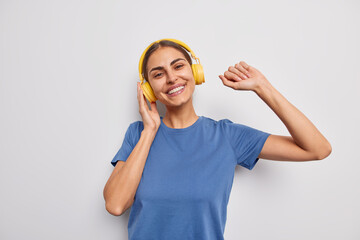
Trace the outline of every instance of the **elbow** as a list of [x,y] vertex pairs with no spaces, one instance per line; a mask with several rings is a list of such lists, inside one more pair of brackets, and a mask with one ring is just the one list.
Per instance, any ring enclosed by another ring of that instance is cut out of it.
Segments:
[[332,151],[332,148],[329,142],[326,147],[324,147],[320,153],[318,155],[317,160],[322,160],[329,156],[330,155]]
[[112,215],[116,216],[120,216],[124,213],[123,208],[122,208],[119,206],[113,206],[107,203],[106,204],[105,206],[107,211],[108,212]]
[[111,214],[115,216],[120,216],[122,215],[132,206],[133,202],[132,200],[129,204],[129,202],[125,204],[118,204],[114,205],[107,202],[106,203],[106,210]]

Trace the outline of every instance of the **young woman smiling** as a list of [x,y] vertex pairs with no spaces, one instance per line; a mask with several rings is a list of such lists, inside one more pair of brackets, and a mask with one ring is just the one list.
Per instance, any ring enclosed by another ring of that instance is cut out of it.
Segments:
[[[202,70],[194,65],[187,51],[194,57],[188,46],[178,40],[167,39],[154,42],[145,51],[139,63],[141,76],[149,83],[148,87],[138,82],[137,93],[140,113],[142,120],[131,123],[126,132],[123,144],[111,162],[115,167],[103,190],[107,212],[117,216],[121,215],[131,207],[128,229],[129,239],[207,239],[223,239],[226,220],[226,213],[236,165],[240,165],[251,170],[260,158],[272,160],[295,161],[307,161],[325,159],[331,152],[331,145],[310,121],[275,89],[261,72],[243,61],[229,67],[223,75],[218,75],[224,86],[237,90],[253,91],[268,105],[286,126],[291,136],[281,136],[268,133],[225,119],[217,121],[204,116],[198,116],[195,111],[192,100],[195,85],[204,82]],[[165,116],[160,118],[156,104],[156,98],[166,106]],[[150,99],[150,110],[146,103],[146,98]]]

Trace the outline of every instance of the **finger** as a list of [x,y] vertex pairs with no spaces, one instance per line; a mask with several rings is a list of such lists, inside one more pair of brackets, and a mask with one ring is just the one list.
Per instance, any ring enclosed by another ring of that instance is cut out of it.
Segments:
[[229,80],[225,77],[223,75],[219,75],[219,77],[222,81],[224,85],[232,88],[235,89],[235,83]]
[[141,94],[139,82],[137,84],[137,97],[139,106],[139,110],[141,110],[142,103],[141,102],[141,95],[139,94]]
[[234,73],[227,71],[224,73],[225,78],[227,78],[229,80],[237,81],[241,81],[244,79],[242,79],[237,75]]
[[139,82],[138,83],[138,94],[139,110],[141,111],[145,109],[146,109],[145,107],[146,103],[146,100],[144,99],[145,97],[143,93]]
[[137,96],[138,102],[140,102],[139,95],[140,97],[139,85],[138,81],[137,83]]
[[240,65],[244,67],[247,71],[251,68],[250,67],[246,62],[242,61],[240,61]]
[[152,102],[150,103],[151,107],[151,111],[155,113],[158,113],[157,108],[156,102]]
[[242,80],[244,80],[248,78],[249,77],[244,74],[246,72],[242,69],[236,68],[237,64],[236,63],[235,67],[231,66],[230,68],[229,66],[229,71],[234,73],[241,77]]
[[250,77],[250,75],[248,71],[248,70],[245,69],[244,66],[240,65],[242,64],[237,63],[236,65],[235,63],[235,68],[240,71],[245,75],[245,73],[247,77]]

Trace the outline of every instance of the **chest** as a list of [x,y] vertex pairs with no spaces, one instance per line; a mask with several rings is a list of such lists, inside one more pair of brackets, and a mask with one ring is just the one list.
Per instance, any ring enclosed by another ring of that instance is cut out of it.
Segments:
[[179,202],[184,203],[201,203],[216,204],[223,201],[227,201],[229,196],[233,180],[235,167],[235,163],[233,151],[225,139],[214,141],[207,139],[196,138],[189,136],[185,139],[175,137],[170,139],[165,137],[159,141],[154,141],[152,145],[146,162],[141,180],[134,200],[146,203],[157,203],[161,202],[165,204],[175,203]]

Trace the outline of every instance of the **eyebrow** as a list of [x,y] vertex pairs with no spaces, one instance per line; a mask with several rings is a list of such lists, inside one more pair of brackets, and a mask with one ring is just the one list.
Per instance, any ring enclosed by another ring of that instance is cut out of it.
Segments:
[[[165,68],[161,66],[159,66],[157,67],[152,68],[149,72],[149,75],[152,71],[157,70],[161,70]],[[184,61],[186,60],[182,58],[178,58],[174,60],[169,64],[172,65],[181,60],[185,60]]]

